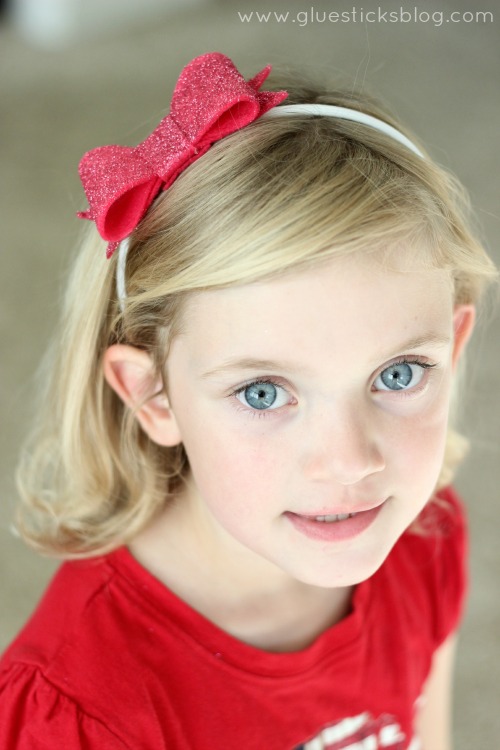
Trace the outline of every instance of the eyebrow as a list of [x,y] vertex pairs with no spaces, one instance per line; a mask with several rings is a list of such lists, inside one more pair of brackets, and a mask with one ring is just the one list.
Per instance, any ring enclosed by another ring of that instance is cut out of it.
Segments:
[[202,374],[200,378],[207,379],[228,372],[243,370],[278,370],[306,374],[309,370],[306,368],[298,367],[295,363],[279,362],[267,359],[247,358],[234,358],[226,361],[219,366]]
[[[310,374],[310,368],[299,366],[295,363],[291,363],[284,361],[280,362],[273,360],[248,357],[242,358],[234,358],[226,360],[216,367],[203,373],[200,377],[203,379],[207,379],[235,371],[250,370],[265,371],[263,370],[280,371],[284,371],[297,374]],[[384,361],[391,358],[404,351],[421,348],[425,346],[432,345],[444,346],[449,344],[451,340],[450,335],[444,335],[432,333],[425,335],[415,337],[405,342],[395,350],[393,354],[383,358]]]

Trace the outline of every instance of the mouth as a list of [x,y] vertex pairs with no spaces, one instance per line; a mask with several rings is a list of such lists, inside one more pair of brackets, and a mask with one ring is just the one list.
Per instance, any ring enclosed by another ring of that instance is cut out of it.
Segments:
[[375,505],[350,513],[333,513],[301,514],[290,512],[284,514],[296,530],[307,537],[321,541],[340,541],[356,537],[372,525],[388,499],[386,498]]
[[329,507],[317,508],[314,512],[304,513],[295,513],[304,518],[321,522],[333,522],[345,520],[361,513],[373,510],[382,506],[388,498],[375,501],[356,504],[356,509],[346,513],[342,508]]

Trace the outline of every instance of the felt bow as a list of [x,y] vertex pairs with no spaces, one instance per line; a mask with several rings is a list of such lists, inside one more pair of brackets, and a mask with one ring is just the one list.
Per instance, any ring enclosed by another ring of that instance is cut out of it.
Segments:
[[128,236],[138,224],[159,192],[168,188],[184,169],[203,155],[214,142],[252,122],[287,97],[287,92],[258,91],[272,68],[267,66],[247,83],[229,58],[220,53],[214,52],[197,57],[182,70],[173,93],[170,112],[143,142],[133,148],[114,145],[100,147],[87,152],[80,161],[79,172],[90,207],[87,211],[77,213],[79,217],[94,220],[101,236],[109,242],[105,257],[110,258],[121,240]]

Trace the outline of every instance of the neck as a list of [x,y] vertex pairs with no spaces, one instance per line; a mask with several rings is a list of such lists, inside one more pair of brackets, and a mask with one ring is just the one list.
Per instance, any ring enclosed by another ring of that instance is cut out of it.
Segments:
[[131,552],[144,567],[189,605],[225,631],[242,641],[269,651],[292,651],[305,648],[327,628],[344,618],[349,611],[353,587],[330,589],[310,585],[297,580],[237,542],[227,534],[216,533],[204,507],[193,501],[189,480],[185,492],[165,508],[162,512],[130,545]]

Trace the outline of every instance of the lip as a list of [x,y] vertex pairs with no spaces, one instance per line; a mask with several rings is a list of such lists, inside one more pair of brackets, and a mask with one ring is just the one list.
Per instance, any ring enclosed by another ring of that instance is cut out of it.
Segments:
[[[328,523],[314,520],[315,516],[330,515],[337,515],[341,513],[325,512],[303,515],[288,511],[283,514],[298,532],[311,539],[326,542],[338,542],[355,538],[361,534],[374,523],[386,501],[386,499],[378,504],[367,509],[352,511],[355,515],[342,521]],[[343,513],[347,512],[344,507]]]

